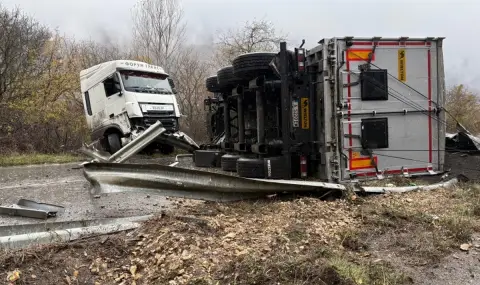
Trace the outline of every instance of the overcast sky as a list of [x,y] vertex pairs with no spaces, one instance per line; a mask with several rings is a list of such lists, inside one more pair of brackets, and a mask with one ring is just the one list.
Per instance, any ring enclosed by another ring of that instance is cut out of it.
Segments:
[[[305,39],[308,47],[312,47],[323,37],[361,36],[370,37],[374,36],[445,37],[444,53],[446,68],[447,84],[464,83],[475,89],[480,90],[480,54],[478,50],[480,46],[480,0],[362,0],[335,0],[328,1],[320,0],[182,0],[182,4],[188,25],[190,42],[205,43],[211,42],[214,34],[219,29],[240,26],[244,21],[256,18],[265,18],[271,21],[277,29],[288,35],[289,42],[295,43]],[[91,38],[99,40],[109,39],[121,42],[127,42],[131,33],[131,10],[138,0],[0,0],[1,4],[9,8],[18,6],[41,22],[66,34],[73,35],[78,38]]]

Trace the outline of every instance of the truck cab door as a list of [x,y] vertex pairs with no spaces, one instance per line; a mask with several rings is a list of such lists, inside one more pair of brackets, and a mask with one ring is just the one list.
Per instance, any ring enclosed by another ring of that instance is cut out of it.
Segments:
[[125,109],[125,97],[123,94],[120,82],[119,76],[115,73],[103,81],[103,83],[105,90],[106,100],[105,109],[105,113],[107,120],[111,120],[115,118],[124,113]]

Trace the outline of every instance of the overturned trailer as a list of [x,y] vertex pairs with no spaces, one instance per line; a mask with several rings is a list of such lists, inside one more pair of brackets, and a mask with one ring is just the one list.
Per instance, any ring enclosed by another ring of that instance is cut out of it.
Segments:
[[285,43],[281,43],[279,53],[251,53],[242,55],[233,60],[232,65],[219,70],[216,75],[206,79],[207,89],[213,93],[212,97],[205,100],[211,144],[194,152],[196,166],[220,167],[226,171],[236,171],[240,177],[276,179],[314,178],[330,182],[337,182],[385,177],[389,175],[432,175],[443,171],[445,143],[445,114],[444,110],[445,90],[443,63],[442,38],[363,38],[346,37],[321,40],[318,46],[308,50],[301,47],[288,51]]

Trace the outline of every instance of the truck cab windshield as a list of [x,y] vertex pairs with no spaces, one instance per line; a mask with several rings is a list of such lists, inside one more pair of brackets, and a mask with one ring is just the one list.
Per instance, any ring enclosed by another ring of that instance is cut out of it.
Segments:
[[123,84],[126,91],[146,93],[163,94],[173,94],[169,81],[167,80],[167,76],[159,74],[143,72],[135,71],[121,71],[120,73],[122,78]]

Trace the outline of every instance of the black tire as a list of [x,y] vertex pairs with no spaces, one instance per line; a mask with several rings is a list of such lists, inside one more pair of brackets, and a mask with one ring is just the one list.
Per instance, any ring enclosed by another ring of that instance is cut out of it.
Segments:
[[194,153],[194,160],[195,166],[200,167],[206,167],[210,168],[219,167],[221,166],[221,160],[220,162],[221,157],[224,153],[219,150],[196,150]]
[[266,158],[264,159],[265,165],[265,177],[271,179],[286,179],[288,176],[288,169],[286,166],[285,158],[281,156],[277,157],[272,157]]
[[263,159],[251,158],[240,158],[237,162],[237,172],[240,177],[251,178],[265,178],[265,163]]
[[175,150],[174,146],[166,144],[161,144],[160,147],[160,152],[164,155],[168,155],[172,154]]
[[217,75],[218,83],[219,88],[222,89],[232,88],[240,82],[240,79],[234,76],[233,72],[233,68],[232,66],[228,66],[217,71]]
[[115,133],[112,133],[107,135],[108,149],[109,153],[112,154],[116,153],[116,152],[122,148],[121,142],[119,134]]
[[232,64],[233,68],[233,75],[241,79],[250,80],[262,75],[270,75],[274,74],[274,73],[269,64],[275,57],[277,53],[258,52],[256,53],[252,53],[244,54],[239,56],[234,59]]
[[217,76],[211,76],[206,79],[206,87],[209,92],[211,92],[215,93],[220,92],[220,88],[218,82]]
[[221,157],[221,166],[222,170],[232,172],[236,172],[237,170],[237,160],[241,157],[237,155],[226,154]]

